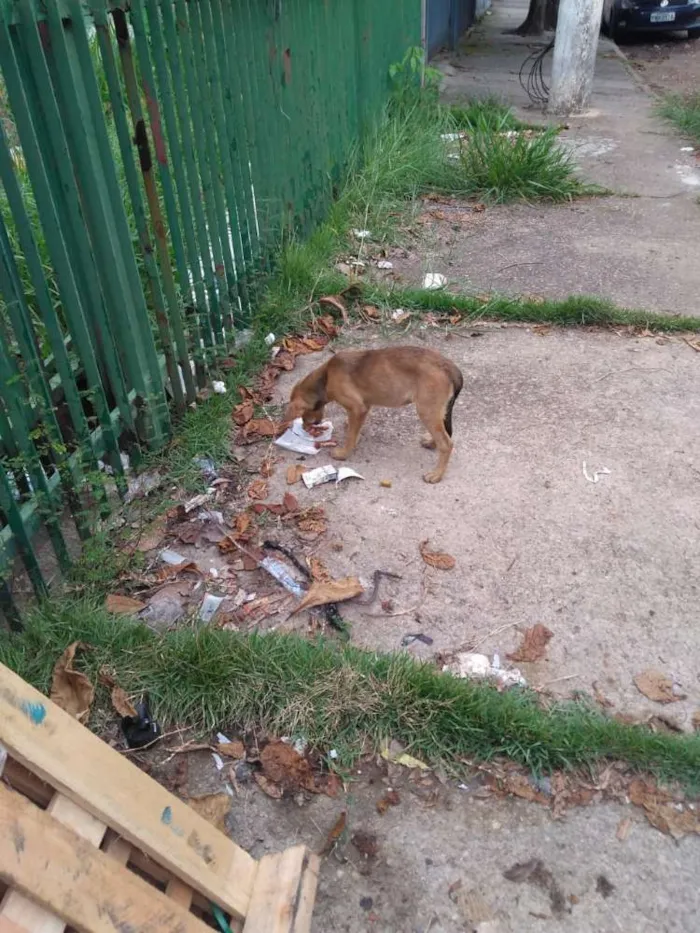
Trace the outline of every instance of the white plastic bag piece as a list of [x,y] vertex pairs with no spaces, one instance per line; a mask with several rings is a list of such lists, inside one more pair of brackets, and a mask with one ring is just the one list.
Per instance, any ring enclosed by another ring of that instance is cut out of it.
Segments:
[[364,229],[353,229],[353,235],[358,239],[362,240],[367,239],[371,237],[371,231]]
[[351,468],[347,467],[343,467],[337,468],[332,465],[326,465],[306,472],[302,474],[302,479],[307,488],[310,489],[316,486],[330,482],[335,481],[336,485],[345,480],[351,478],[357,478],[363,480],[365,478]]
[[424,289],[429,290],[438,290],[444,288],[447,283],[447,277],[440,273],[427,273],[424,278],[423,285]]
[[383,270],[389,270],[393,269],[393,263],[388,260],[379,260],[377,263],[377,268]]
[[318,436],[313,436],[304,430],[302,419],[298,418],[292,424],[280,437],[275,440],[275,444],[287,450],[304,455],[317,455],[320,449],[315,446],[316,442],[330,441],[333,433],[333,426],[331,421],[322,421],[323,432]]
[[225,382],[216,380],[212,382],[212,388],[215,394],[223,395],[227,393]]
[[264,339],[265,344],[269,347],[275,343],[276,337],[274,333],[270,332]]

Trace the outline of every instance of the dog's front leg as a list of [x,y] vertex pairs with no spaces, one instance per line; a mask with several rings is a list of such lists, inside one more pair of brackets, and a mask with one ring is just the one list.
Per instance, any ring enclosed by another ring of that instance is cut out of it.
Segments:
[[356,445],[359,433],[366,418],[369,412],[369,408],[362,405],[358,405],[348,409],[348,421],[347,425],[344,445],[333,452],[332,455],[335,459],[344,460],[351,454]]

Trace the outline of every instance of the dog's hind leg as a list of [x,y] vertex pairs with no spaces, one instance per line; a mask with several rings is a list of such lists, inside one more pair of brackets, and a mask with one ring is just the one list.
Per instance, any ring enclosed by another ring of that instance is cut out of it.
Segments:
[[434,399],[427,402],[419,399],[416,404],[417,412],[421,421],[427,429],[432,442],[431,447],[438,451],[438,462],[435,470],[427,472],[423,477],[426,482],[432,484],[440,482],[443,477],[449,461],[453,446],[451,439],[445,428],[445,406],[437,404]]

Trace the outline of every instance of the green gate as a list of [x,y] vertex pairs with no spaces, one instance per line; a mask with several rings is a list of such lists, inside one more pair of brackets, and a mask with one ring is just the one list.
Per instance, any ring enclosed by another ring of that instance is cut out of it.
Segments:
[[217,361],[233,352],[236,329],[249,322],[254,279],[269,267],[283,230],[309,231],[323,216],[350,149],[386,101],[388,67],[420,38],[420,0],[0,0],[0,456],[0,605],[11,624],[18,624],[10,580],[19,567],[39,597],[47,593],[44,553],[62,571],[70,566],[70,540],[90,536],[93,514],[110,514],[109,480],[123,496],[126,489],[122,453],[137,467],[141,452],[160,448],[171,435],[172,419],[192,405]]

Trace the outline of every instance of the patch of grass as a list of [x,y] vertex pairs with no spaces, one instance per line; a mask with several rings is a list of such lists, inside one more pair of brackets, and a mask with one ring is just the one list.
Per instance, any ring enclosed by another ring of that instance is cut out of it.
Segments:
[[700,93],[696,92],[688,95],[672,94],[667,95],[659,105],[658,110],[661,116],[671,123],[683,134],[691,139],[696,143],[700,144]]
[[514,131],[533,128],[517,118],[513,112],[512,108],[493,95],[482,98],[476,98],[468,101],[464,104],[454,104],[449,108],[452,121],[457,130],[491,130],[495,132]]
[[517,201],[549,200],[555,202],[569,200],[587,193],[592,193],[592,188],[583,184],[575,175],[575,168],[571,155],[556,142],[557,130],[551,129],[534,135],[512,134],[478,127],[462,142],[459,152],[460,177],[463,185],[462,193],[477,196],[494,203]]
[[0,660],[40,689],[48,690],[53,664],[70,641],[81,640],[92,647],[80,657],[80,664],[93,679],[105,664],[129,693],[149,692],[156,714],[164,720],[200,729],[253,727],[278,735],[304,736],[319,749],[337,748],[342,766],[347,766],[364,750],[392,737],[408,745],[412,753],[435,765],[441,763],[457,771],[464,759],[506,756],[537,772],[590,765],[603,759],[624,760],[634,767],[696,786],[700,772],[700,737],[678,737],[628,725],[606,717],[586,702],[567,702],[545,709],[535,693],[519,690],[502,693],[485,684],[454,678],[403,655],[375,654],[324,640],[310,641],[291,635],[244,636],[215,629],[183,630],[160,638],[139,624],[114,619],[90,602],[48,606],[29,617],[25,634],[0,640]]
[[562,326],[630,326],[650,329],[665,333],[700,332],[700,318],[620,308],[612,302],[591,296],[575,295],[562,300],[536,300],[495,295],[487,298],[456,294],[446,290],[432,291],[421,289],[386,289],[376,286],[366,288],[365,298],[370,303],[416,311],[459,312],[466,321],[493,320],[528,323],[546,323]]

